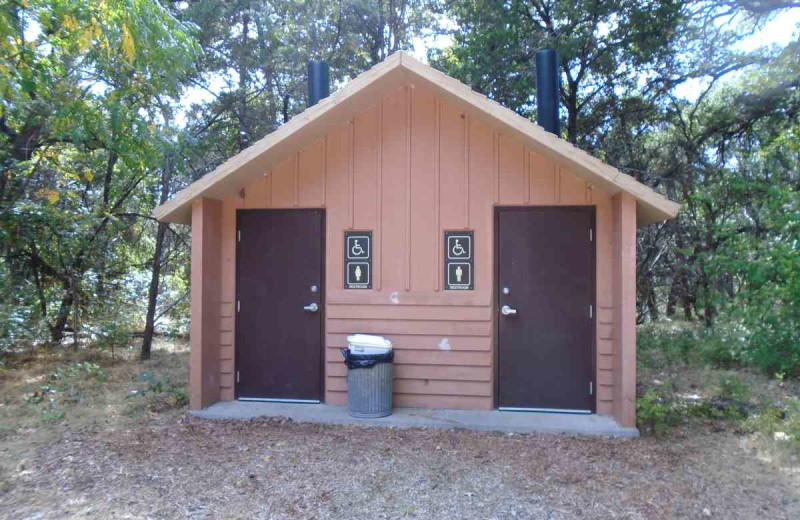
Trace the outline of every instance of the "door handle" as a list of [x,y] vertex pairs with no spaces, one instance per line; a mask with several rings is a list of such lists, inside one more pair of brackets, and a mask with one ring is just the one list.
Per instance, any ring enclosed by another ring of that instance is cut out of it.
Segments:
[[508,305],[504,305],[501,309],[501,313],[505,316],[512,316],[517,314],[517,310],[512,308]]
[[310,312],[313,313],[318,311],[319,307],[317,303],[312,303],[303,307],[304,311]]

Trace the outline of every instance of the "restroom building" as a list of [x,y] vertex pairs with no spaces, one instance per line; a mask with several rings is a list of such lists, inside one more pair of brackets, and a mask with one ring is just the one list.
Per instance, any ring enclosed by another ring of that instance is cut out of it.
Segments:
[[624,426],[635,425],[636,361],[636,227],[673,218],[680,207],[642,184],[519,115],[400,51],[181,191],[154,212],[159,220],[192,225],[190,408],[199,409],[221,400],[246,399],[347,404],[346,371],[340,351],[350,333],[378,334],[392,340],[395,350],[395,407],[564,411],[608,415]]

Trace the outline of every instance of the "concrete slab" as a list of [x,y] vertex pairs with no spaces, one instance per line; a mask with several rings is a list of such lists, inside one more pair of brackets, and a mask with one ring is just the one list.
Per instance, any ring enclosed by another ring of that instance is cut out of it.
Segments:
[[605,416],[531,412],[437,409],[395,408],[391,416],[375,419],[354,418],[349,415],[347,407],[321,404],[306,404],[230,401],[217,403],[203,410],[190,411],[194,416],[209,419],[250,419],[260,417],[286,417],[298,422],[406,428],[417,427],[527,433],[557,433],[617,437],[639,437],[639,429],[619,426],[613,419]]

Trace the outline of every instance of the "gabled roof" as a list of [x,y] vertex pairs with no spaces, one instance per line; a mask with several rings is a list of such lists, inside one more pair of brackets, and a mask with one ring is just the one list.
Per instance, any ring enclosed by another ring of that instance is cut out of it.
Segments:
[[471,116],[482,120],[540,153],[552,157],[582,179],[612,195],[624,191],[637,199],[637,223],[641,225],[675,217],[681,207],[645,185],[574,146],[570,143],[546,131],[536,124],[480,94],[453,78],[418,61],[403,51],[393,54],[377,65],[357,77],[340,90],[301,113],[273,132],[222,164],[213,171],[180,191],[171,199],[154,210],[154,216],[161,221],[179,223],[191,223],[191,202],[199,196],[219,199],[249,183],[294,153],[382,99],[384,95],[406,84],[419,84],[429,88],[444,101],[459,107]]

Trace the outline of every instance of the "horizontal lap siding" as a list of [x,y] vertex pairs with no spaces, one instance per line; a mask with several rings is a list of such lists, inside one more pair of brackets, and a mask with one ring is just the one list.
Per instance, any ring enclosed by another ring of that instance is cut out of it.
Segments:
[[[328,403],[346,403],[346,371],[339,352],[351,333],[380,334],[392,340],[396,349],[395,404],[401,406],[475,408],[494,407],[494,205],[593,205],[597,207],[597,392],[599,413],[611,413],[613,373],[611,270],[611,205],[608,195],[590,186],[548,158],[485,125],[478,114],[463,113],[456,107],[443,102],[426,89],[405,85],[309,146],[297,152],[236,195],[226,197],[223,207],[223,303],[220,314],[220,355],[223,399],[233,399],[234,338],[231,313],[235,296],[235,212],[237,208],[325,207],[326,211],[325,398]],[[469,229],[475,232],[475,290],[459,292],[443,290],[443,231]],[[343,290],[343,232],[348,229],[373,231],[373,290]]]
[[[474,317],[482,318],[486,321],[447,321],[436,315],[429,320],[424,319],[425,308],[400,306],[393,308],[399,315],[398,319],[360,320],[327,318],[326,351],[327,382],[326,389],[326,402],[346,404],[346,373],[340,349],[347,347],[347,334],[354,331],[378,334],[391,338],[395,351],[395,405],[400,406],[485,408],[492,408],[492,333],[488,308],[468,309]],[[340,305],[329,305],[328,312],[335,315]],[[458,311],[452,308],[433,308],[437,310],[447,309]],[[428,396],[431,401],[425,401],[424,396]]]

